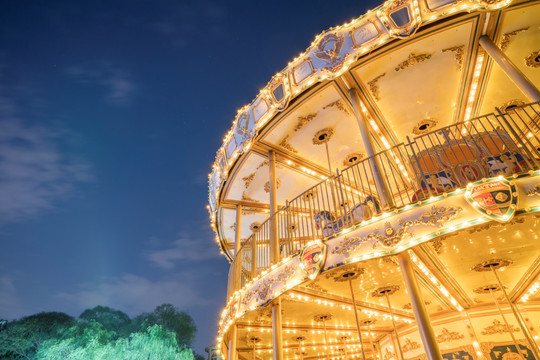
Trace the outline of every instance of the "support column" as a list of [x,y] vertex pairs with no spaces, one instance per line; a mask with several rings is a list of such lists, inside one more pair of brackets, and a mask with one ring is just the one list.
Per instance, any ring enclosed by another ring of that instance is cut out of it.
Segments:
[[278,263],[280,259],[279,238],[278,233],[278,229],[277,216],[273,216],[277,213],[277,194],[276,171],[276,158],[274,150],[269,150],[269,167],[270,207],[270,216],[271,220],[270,237],[271,259],[271,263],[274,264]]
[[272,307],[272,333],[273,355],[273,360],[282,360],[283,358],[282,328],[281,305],[281,298],[276,298]]
[[406,252],[403,252],[398,255],[399,262],[405,285],[411,300],[412,307],[417,325],[419,330],[426,354],[429,360],[442,360],[442,356],[438,347],[435,335],[430,323],[429,316],[425,307],[409,256]]
[[[278,263],[280,259],[279,238],[278,232],[277,211],[277,194],[276,171],[276,156],[274,151],[270,150],[269,153],[269,169],[270,205],[270,214],[271,220],[270,237],[271,259],[271,263],[274,264]],[[274,360],[283,360],[282,329],[281,306],[281,299],[278,298],[274,300],[272,307],[272,333],[273,355]]]
[[355,117],[357,121],[368,159],[370,158],[369,162],[372,170],[375,183],[378,191],[381,197],[383,208],[392,207],[393,203],[392,198],[380,169],[381,169],[378,158],[373,156],[376,156],[368,128],[367,120],[364,115],[361,106],[361,101],[357,91],[354,87],[349,90],[349,95],[353,108]]
[[237,337],[237,328],[236,324],[235,324],[231,326],[231,329],[229,335],[229,349],[228,356],[227,360],[236,360],[238,359],[236,347]]
[[500,66],[503,71],[514,83],[527,97],[530,100],[534,102],[540,101],[540,91],[515,65],[493,42],[488,36],[484,35],[479,38],[480,44],[493,60]]
[[241,289],[241,275],[242,267],[241,269],[242,264],[241,257],[239,254],[241,247],[241,225],[242,205],[238,204],[240,205],[236,205],[236,213],[235,236],[235,258],[234,263],[235,269],[235,276],[234,287],[235,291]]

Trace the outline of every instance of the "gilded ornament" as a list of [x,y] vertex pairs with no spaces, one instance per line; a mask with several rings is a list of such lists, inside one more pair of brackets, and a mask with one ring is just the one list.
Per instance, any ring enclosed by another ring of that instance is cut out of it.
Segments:
[[319,322],[325,322],[331,320],[333,317],[334,316],[330,313],[325,313],[321,314],[318,314],[313,317],[314,321]]
[[386,263],[389,264],[396,266],[399,266],[399,263],[395,256],[386,256],[381,259],[381,260]]
[[431,58],[432,54],[427,53],[415,54],[411,52],[407,59],[399,64],[398,65],[395,69],[395,71],[399,71],[405,69],[409,67],[425,61]]
[[253,232],[255,232],[259,230],[260,229],[260,225],[262,225],[258,222],[253,222],[250,226],[250,230]]
[[528,190],[527,191],[527,196],[531,196],[540,195],[540,184],[536,184],[536,185],[532,187]]
[[344,35],[336,32],[329,32],[322,37],[318,43],[316,48],[314,51],[314,55],[318,58],[326,62],[329,66],[325,67],[331,71],[336,71],[341,67],[343,58],[340,54],[344,41]]
[[365,270],[364,268],[357,264],[349,266],[345,269],[325,273],[325,279],[333,279],[334,282],[344,282],[355,279],[364,274]]
[[289,134],[286,134],[279,143],[279,146],[294,153],[298,153],[298,149],[297,151],[292,145],[288,143]]
[[305,125],[316,117],[318,113],[310,113],[310,114],[303,116],[299,116],[297,119],[297,123],[294,128],[294,130],[295,132],[299,130]]
[[512,38],[518,34],[525,31],[529,29],[529,27],[524,27],[526,28],[522,28],[503,34],[501,42],[499,46],[500,50],[504,52],[509,45]]
[[[271,182],[267,181],[264,186],[264,189],[266,193],[269,193],[270,191],[270,183]],[[279,178],[277,178],[276,181],[276,188],[279,189],[281,182]]]
[[430,210],[422,214],[416,219],[404,221],[400,220],[397,227],[393,227],[390,222],[385,223],[384,229],[378,229],[364,237],[359,237],[345,238],[332,250],[332,254],[336,254],[340,255],[344,254],[347,256],[355,250],[359,246],[364,243],[369,242],[377,243],[386,248],[393,247],[400,243],[404,239],[413,235],[409,230],[409,228],[420,225],[427,225],[440,227],[457,216],[463,209],[460,207],[439,207],[433,206]]
[[413,341],[409,338],[405,338],[404,344],[403,344],[402,348],[404,352],[408,352],[421,348],[420,344],[414,341]]
[[499,291],[501,290],[499,285],[497,284],[488,284],[490,285],[485,285],[477,288],[473,290],[474,293],[481,294],[488,294],[494,291]]
[[364,154],[359,152],[354,152],[356,153],[349,154],[343,162],[344,167],[345,166],[349,166],[357,163],[361,161],[361,160],[364,156]]
[[436,239],[430,242],[430,243],[433,248],[433,249],[437,254],[441,254],[441,249],[443,245],[442,239],[438,238],[436,238]]
[[498,108],[501,112],[506,113],[513,108],[522,106],[525,104],[522,100],[516,99],[515,99],[505,103],[498,107]]
[[379,79],[385,76],[387,74],[385,73],[382,74],[377,76],[373,79],[367,82],[367,84],[373,96],[376,100],[380,100],[380,96],[378,84]]
[[245,190],[242,194],[242,201],[254,202],[259,203],[260,201],[250,197],[245,194]]
[[396,359],[396,354],[394,352],[390,352],[388,348],[389,347],[385,348],[385,353],[383,357],[384,360]]
[[250,303],[254,298],[259,301],[264,303],[272,297],[272,290],[276,283],[282,283],[287,281],[294,275],[295,271],[295,267],[292,265],[288,265],[283,268],[280,272],[275,275],[270,276],[261,281],[254,289],[251,289],[245,293],[241,300],[241,302],[244,306]]
[[238,118],[236,128],[236,133],[239,135],[243,136],[247,134],[248,127],[249,121],[249,113],[245,112],[238,116]]
[[413,128],[412,133],[416,135],[421,135],[429,132],[437,123],[437,121],[429,118],[426,118],[420,122]]
[[328,290],[327,290],[323,288],[314,281],[312,281],[305,285],[305,287],[318,292],[323,293],[328,293]]
[[462,69],[464,53],[465,45],[460,45],[456,46],[440,50],[444,53],[447,52],[453,52],[455,60],[458,66],[458,70]]
[[323,143],[328,142],[333,135],[335,130],[334,129],[334,128],[329,127],[320,130],[315,134],[312,140],[313,144],[316,145],[325,144]]
[[510,324],[507,326],[506,324],[502,324],[499,320],[495,319],[494,318],[493,323],[493,324],[483,329],[482,334],[485,335],[501,334],[507,332],[519,332],[520,330],[521,329],[517,328]]
[[470,269],[478,272],[482,272],[491,271],[492,267],[494,269],[498,269],[502,267],[506,267],[512,264],[513,262],[512,260],[508,259],[491,259],[475,265]]
[[535,68],[540,67],[540,51],[537,51],[530,54],[525,58],[525,62],[527,66]]
[[438,343],[442,343],[454,340],[459,340],[464,338],[464,335],[457,332],[452,332],[447,329],[448,328],[443,328],[441,334],[436,336],[436,339]]
[[400,287],[397,285],[391,285],[393,286],[389,286],[381,287],[373,291],[371,295],[373,296],[371,297],[384,297],[387,295],[391,295],[400,290]]
[[323,107],[323,109],[332,108],[330,107],[335,107],[339,110],[348,114],[349,114],[349,112],[348,110],[341,101],[342,100],[337,100],[335,101],[330,103]]

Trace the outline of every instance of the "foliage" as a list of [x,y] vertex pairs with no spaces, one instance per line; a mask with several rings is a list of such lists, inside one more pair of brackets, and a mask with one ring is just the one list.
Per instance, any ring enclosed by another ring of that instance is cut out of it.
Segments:
[[124,332],[126,328],[130,325],[131,321],[128,315],[121,311],[113,309],[109,307],[103,306],[97,306],[93,308],[85,310],[78,318],[82,320],[88,322],[93,320],[103,325],[104,328],[110,331],[112,331],[120,335],[125,335]]
[[[75,338],[69,338],[61,341],[55,340],[47,341],[39,350],[35,359],[46,360],[55,360],[59,359],[74,360],[112,359],[125,360],[194,360],[191,350],[179,347],[176,341],[174,333],[158,325],[150,326],[145,332],[137,332],[130,335],[129,338],[122,338],[103,344],[98,340],[102,335],[97,331],[83,347],[76,344]],[[108,331],[101,327],[101,331]]]
[[134,319],[134,323],[143,328],[147,326],[156,325],[160,325],[176,334],[176,339],[178,344],[190,347],[197,331],[194,321],[188,313],[184,311],[180,311],[171,304],[163,304],[156,307],[152,313],[143,313]]
[[64,333],[68,329],[77,322],[74,318],[64,313],[54,312],[44,312],[25,317],[15,321],[6,323],[0,332],[0,358],[5,359],[33,359],[35,353],[42,344],[47,340],[60,338]]
[[132,320],[124,312],[100,305],[86,310],[76,319],[66,314],[53,312],[33,315],[12,322],[0,321],[0,360],[38,359],[49,360],[63,359],[74,360],[110,359],[131,360],[170,359],[191,360],[196,358],[188,346],[192,343],[196,330],[195,322],[187,312],[177,310],[171,303],[158,306],[152,313],[143,313]]

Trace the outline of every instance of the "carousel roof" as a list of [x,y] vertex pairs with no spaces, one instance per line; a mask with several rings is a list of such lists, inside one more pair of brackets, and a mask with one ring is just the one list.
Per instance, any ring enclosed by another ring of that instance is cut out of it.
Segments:
[[[321,33],[306,51],[292,61],[268,83],[251,103],[238,110],[231,129],[225,136],[209,177],[209,209],[217,240],[228,258],[232,258],[235,234],[236,205],[242,204],[241,239],[247,239],[258,225],[269,217],[268,150],[276,151],[277,200],[280,206],[330,176],[327,149],[332,173],[354,164],[366,156],[364,147],[347,93],[349,88],[357,88],[369,122],[371,134],[378,151],[387,149],[412,137],[483,114],[527,102],[526,98],[508,77],[492,62],[479,45],[479,36],[488,35],[535,85],[540,85],[540,2],[433,0],[396,0],[387,2],[350,22]],[[440,256],[450,256],[461,246],[443,251]],[[461,238],[469,249],[476,242],[472,239]],[[447,306],[434,298],[431,306]],[[462,295],[470,299],[479,295],[471,293]]]

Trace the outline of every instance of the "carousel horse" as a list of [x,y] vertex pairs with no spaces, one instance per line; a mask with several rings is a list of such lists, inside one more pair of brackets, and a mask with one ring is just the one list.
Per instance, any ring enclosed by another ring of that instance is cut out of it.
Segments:
[[487,163],[489,174],[492,176],[503,175],[507,176],[520,171],[524,161],[523,157],[519,154],[507,152],[497,156],[491,156],[487,158]]
[[453,179],[451,174],[447,171],[443,170],[435,174],[425,175],[424,179],[421,183],[421,188],[413,195],[412,200],[414,202],[421,200],[433,194],[441,194],[449,191],[453,189],[457,186],[456,182]]
[[321,229],[324,238],[338,232],[343,228],[344,224],[342,219],[336,220],[333,214],[328,211],[321,211],[316,213],[314,218],[317,229]]

